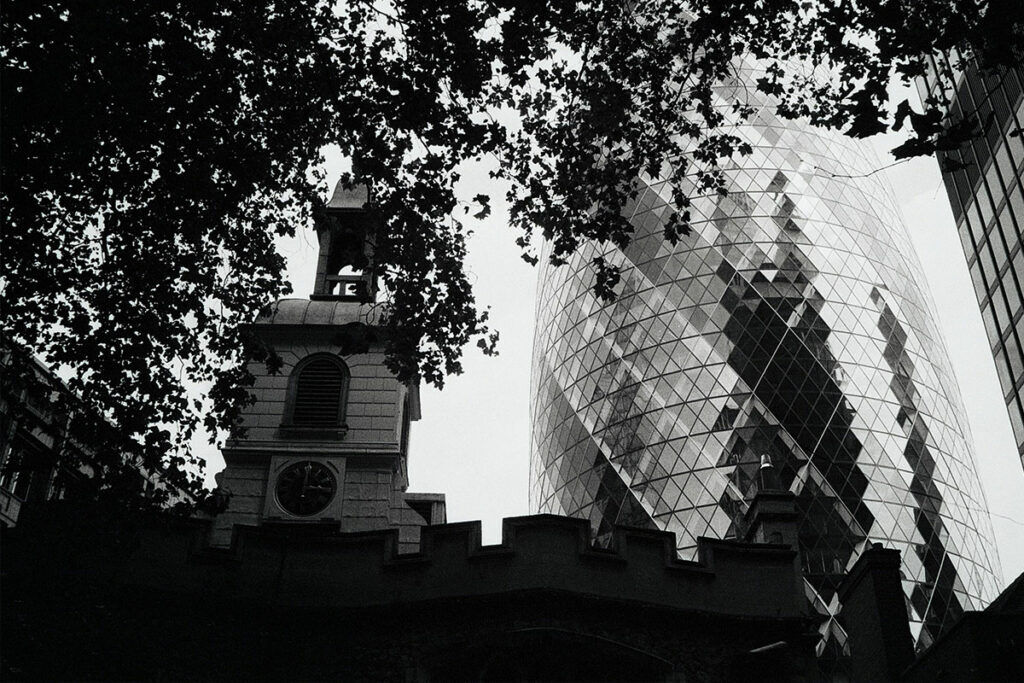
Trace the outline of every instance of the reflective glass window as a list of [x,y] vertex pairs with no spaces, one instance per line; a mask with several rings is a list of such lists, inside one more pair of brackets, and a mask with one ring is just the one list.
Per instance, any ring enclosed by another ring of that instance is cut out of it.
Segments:
[[1008,202],[1014,215],[1017,228],[1015,232],[1019,234],[1022,226],[1024,226],[1024,191],[1020,182],[1018,182],[1009,193],[1008,198]]
[[[963,211],[962,197],[968,197],[969,193],[966,189],[961,193],[957,188],[957,177],[964,179],[960,182],[966,182],[966,177],[961,173],[943,173],[943,180],[949,197],[955,221],[959,221]],[[951,155],[947,155],[944,153],[939,155],[940,162],[944,161],[948,158],[955,158]]]
[[977,199],[976,203],[980,212],[981,220],[980,224],[987,229],[993,216],[993,211],[990,200],[985,192],[982,190],[977,193]]
[[989,249],[979,245],[979,257],[985,275],[990,287],[995,283],[998,270],[995,266],[993,258]]
[[1012,429],[1016,440],[1019,446],[1024,440],[1024,417],[1021,413],[1021,409],[1015,404],[1011,403],[1009,407],[1009,415]]
[[984,240],[985,230],[985,224],[978,208],[978,203],[977,199],[973,199],[968,206],[968,213],[970,225],[975,244],[979,244]]
[[[1007,255],[998,222],[990,233],[989,241],[993,254],[994,262],[996,265],[996,274],[1007,261]],[[1007,214],[1005,206],[1002,214]]]
[[976,260],[970,264],[969,270],[975,289],[976,294],[978,295],[979,299],[985,297],[986,287],[982,275],[980,263]]
[[990,163],[987,167],[985,173],[984,180],[994,197],[998,197],[1001,193],[1001,189],[1002,185],[998,176],[997,167],[996,163]]
[[1011,324],[1011,320],[1005,298],[998,287],[993,293],[991,298],[996,309],[999,325],[1000,333],[1005,332]]
[[961,238],[962,247],[965,253],[968,254],[972,252],[974,248],[970,234],[968,222],[965,220],[961,222],[958,232],[958,236]]
[[1009,371],[1008,361],[1003,353],[998,352],[994,354],[995,365],[998,379],[1004,395],[1013,390],[1014,384]]
[[1019,291],[1015,284],[1012,280],[1011,273],[1007,272],[1004,281],[1004,290],[1007,300],[1007,305],[1011,318],[1014,320],[1021,310],[1021,299]]
[[1007,186],[1011,184],[1016,174],[1016,171],[1010,157],[1010,153],[1007,145],[1001,143],[999,146],[995,155],[996,164],[1002,177],[1003,181]]
[[1015,377],[1020,377],[1024,372],[1024,358],[1022,358],[1020,346],[1016,344],[1012,343],[1006,345],[1007,358],[1011,375]]
[[996,341],[999,337],[995,317],[989,302],[986,303],[981,310],[982,318],[989,341]]
[[1007,242],[1007,249],[1010,254],[1014,254],[1017,247],[1020,243],[1021,236],[1016,223],[1010,223],[1004,230],[1003,234]]

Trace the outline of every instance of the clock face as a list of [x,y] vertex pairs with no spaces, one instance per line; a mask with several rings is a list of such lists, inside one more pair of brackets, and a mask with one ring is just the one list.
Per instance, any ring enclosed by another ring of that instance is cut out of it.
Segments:
[[332,471],[322,463],[311,461],[303,461],[288,466],[280,474],[277,479],[276,494],[281,507],[295,516],[311,516],[325,509],[333,498],[336,491],[336,480]]

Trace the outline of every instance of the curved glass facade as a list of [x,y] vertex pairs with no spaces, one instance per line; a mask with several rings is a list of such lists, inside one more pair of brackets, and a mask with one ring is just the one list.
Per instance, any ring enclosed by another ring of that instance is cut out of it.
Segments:
[[[905,591],[916,644],[925,648],[966,609],[980,609],[998,593],[991,525],[976,473],[964,411],[921,271],[884,175],[870,173],[882,165],[865,143],[776,117],[769,102],[762,102],[758,117],[735,130],[755,148],[753,154],[728,164],[729,195],[697,198],[691,210],[695,230],[674,247],[662,239],[661,226],[672,194],[664,181],[650,180],[629,214],[637,232],[627,250],[587,245],[565,267],[544,266],[540,275],[532,380],[531,505],[535,510],[589,518],[600,540],[615,523],[675,531],[681,556],[692,557],[697,536],[732,537],[753,493],[760,455],[769,454],[785,485],[797,494],[801,512],[800,545],[808,598],[822,616],[820,652],[828,659],[842,658],[847,639],[835,619],[837,583],[870,541],[902,552]],[[623,269],[616,302],[606,305],[593,296],[591,260],[600,253]],[[747,101],[757,95],[737,81],[719,88],[723,108],[741,94]]]

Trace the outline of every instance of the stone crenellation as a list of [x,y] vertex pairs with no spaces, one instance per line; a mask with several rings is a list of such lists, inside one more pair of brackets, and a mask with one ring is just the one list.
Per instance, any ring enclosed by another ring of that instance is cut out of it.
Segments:
[[[806,608],[795,581],[795,551],[785,546],[747,543],[701,538],[697,562],[677,559],[673,533],[616,527],[610,549],[595,549],[587,521],[549,515],[505,518],[501,544],[483,545],[479,521],[422,527],[419,544],[401,543],[399,529],[339,534],[331,525],[236,525],[229,548],[210,548],[205,542],[209,521],[178,521],[170,526],[137,528],[127,557],[103,543],[88,543],[79,535],[74,563],[91,565],[87,574],[101,580],[108,571],[127,584],[160,586],[162,590],[186,593],[215,593],[219,598],[300,607],[346,608],[496,594],[511,591],[560,590],[700,612],[771,617],[802,617]],[[46,545],[58,567],[67,534],[89,534],[88,529],[70,519],[76,513],[66,506],[48,507],[41,524],[24,527],[35,543]]]

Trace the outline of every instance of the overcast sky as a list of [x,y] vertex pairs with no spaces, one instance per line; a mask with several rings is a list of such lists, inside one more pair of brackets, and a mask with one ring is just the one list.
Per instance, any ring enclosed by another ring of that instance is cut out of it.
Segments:
[[[422,394],[422,420],[412,426],[409,465],[411,491],[446,493],[449,521],[483,520],[484,542],[499,542],[502,517],[531,514],[527,503],[529,448],[529,381],[532,344],[536,270],[521,260],[500,198],[483,171],[464,180],[467,196],[490,189],[496,196],[493,215],[479,226],[470,242],[469,266],[479,304],[492,307],[491,321],[501,334],[499,357],[487,358],[475,348],[467,348],[463,375],[450,378],[443,392],[426,387]],[[886,171],[897,192],[906,221],[927,275],[968,414],[981,480],[990,504],[1005,585],[1024,570],[1024,471],[1016,453],[1007,416],[965,262],[936,163],[931,159],[918,159]],[[311,292],[316,260],[315,237],[306,232],[281,245],[297,297]],[[221,457],[213,452],[207,456],[211,473],[223,468]],[[340,172],[337,163],[329,163],[331,183]]]

